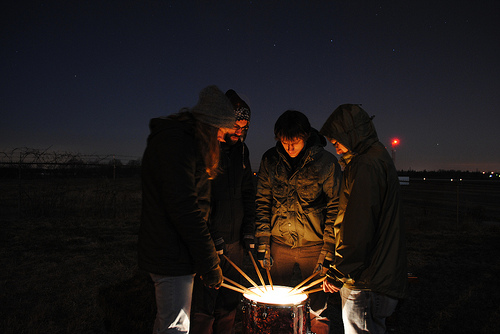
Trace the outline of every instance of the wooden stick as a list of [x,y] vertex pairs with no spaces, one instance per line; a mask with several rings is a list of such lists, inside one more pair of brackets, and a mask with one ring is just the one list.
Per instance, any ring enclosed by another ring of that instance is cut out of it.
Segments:
[[234,281],[226,277],[223,277],[224,281],[226,281],[234,285],[242,290],[247,293],[253,294],[259,297],[262,297],[253,291]]
[[264,289],[267,291],[267,288],[260,271],[252,254],[251,251],[248,251],[248,253],[250,257],[255,269]]
[[263,293],[264,293],[252,279],[247,275],[235,264],[225,255],[223,253],[224,258],[243,276],[255,287],[260,291]]
[[291,290],[290,291],[289,293],[291,293],[298,289],[299,288],[319,273],[319,271],[315,272],[311,275],[296,286]]
[[307,291],[303,291],[303,293],[308,294],[310,294],[318,292],[323,291],[323,288],[321,287],[319,288],[314,289]]
[[221,286],[232,290],[240,293],[244,293],[246,292],[236,287],[229,285],[225,283],[222,283]]
[[323,277],[306,286],[296,290],[297,292],[301,292],[322,282],[326,279],[326,276]]
[[269,268],[266,268],[266,270],[269,282],[272,290],[274,290],[273,283],[271,277],[271,276]]

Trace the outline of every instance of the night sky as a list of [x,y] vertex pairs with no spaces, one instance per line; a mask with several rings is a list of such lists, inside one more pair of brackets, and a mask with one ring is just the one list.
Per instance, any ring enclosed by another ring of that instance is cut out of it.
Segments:
[[391,138],[398,137],[402,143],[396,148],[396,165],[399,170],[440,170],[500,171],[499,131],[500,77],[500,0],[413,1],[322,1],[318,0],[300,1],[97,1],[27,1],[19,0],[1,4],[0,152],[22,147],[88,154],[115,155],[124,162],[140,158],[145,147],[149,120],[154,117],[171,114],[197,103],[199,90],[213,83],[224,91],[231,88],[237,91],[251,107],[252,117],[247,142],[251,153],[252,167],[257,170],[262,154],[275,144],[273,130],[276,119],[287,109],[303,111],[318,130],[337,105],[345,103],[359,103],[373,118],[380,139],[391,151]]

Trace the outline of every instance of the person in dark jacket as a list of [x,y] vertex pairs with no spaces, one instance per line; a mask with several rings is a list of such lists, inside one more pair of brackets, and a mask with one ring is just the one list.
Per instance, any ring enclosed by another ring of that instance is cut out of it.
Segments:
[[219,158],[219,141],[223,141],[225,133],[233,131],[234,113],[230,100],[215,86],[209,86],[201,91],[197,105],[191,109],[184,108],[177,114],[166,117],[151,119],[150,124],[151,131],[142,160],[142,208],[138,244],[138,266],[148,272],[154,282],[157,308],[154,333],[187,333],[189,329],[192,292],[195,273],[200,274],[206,286],[217,289],[222,283],[223,278],[216,249],[211,237],[207,223],[210,206],[210,180],[216,176]]
[[[327,267],[334,254],[334,231],[333,226],[337,213],[341,175],[341,169],[334,155],[324,149],[327,143],[326,139],[311,127],[308,118],[300,111],[288,110],[279,117],[275,125],[276,146],[264,153],[259,168],[256,198],[256,237],[258,241],[258,259],[263,267],[270,270],[273,281],[279,285],[291,286],[295,266],[299,267],[302,280],[316,272],[325,273],[324,267]],[[312,313],[315,317],[311,323],[313,332],[321,333],[329,331],[328,319],[320,319],[319,315],[326,307],[327,295],[322,292],[313,294],[310,299]]]
[[[236,118],[234,125],[233,132],[226,134],[225,141],[221,143],[220,170],[216,178],[212,181],[211,204],[211,212],[209,220],[209,228],[217,250],[219,254],[224,254],[239,267],[243,267],[245,256],[254,246],[255,214],[255,192],[248,148],[244,141],[249,127],[251,111],[249,107],[238,95],[234,90],[228,90],[225,95],[231,100]],[[191,327],[190,332],[198,334],[206,333],[223,334],[234,333],[234,326],[237,307],[242,297],[240,293],[224,288],[216,290],[205,287],[198,274],[195,279],[192,308]],[[240,280],[241,274],[222,256],[220,265],[224,276],[236,282]]]
[[393,313],[400,298],[405,296],[407,277],[407,266],[405,235],[405,227],[402,221],[399,182],[397,171],[391,158],[384,146],[379,140],[371,118],[359,105],[345,104],[339,106],[327,120],[320,131],[335,146],[337,154],[342,155],[340,162],[344,169],[338,216],[335,222],[335,258],[327,274],[328,279],[322,284],[326,292],[340,292],[342,300],[342,310],[345,333],[386,333],[385,318]]

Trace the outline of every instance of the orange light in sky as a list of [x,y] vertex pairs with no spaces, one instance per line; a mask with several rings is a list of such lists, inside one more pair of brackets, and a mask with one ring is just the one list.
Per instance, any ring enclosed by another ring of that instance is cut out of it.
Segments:
[[393,147],[397,146],[400,142],[398,138],[394,138],[392,141],[392,147]]

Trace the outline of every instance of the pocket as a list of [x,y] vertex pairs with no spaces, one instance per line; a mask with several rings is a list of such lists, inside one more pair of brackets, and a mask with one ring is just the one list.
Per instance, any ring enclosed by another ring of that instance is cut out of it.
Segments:
[[373,304],[375,309],[373,311],[374,316],[378,318],[386,318],[393,314],[395,310],[399,300],[384,295],[372,292],[372,297],[374,300]]

